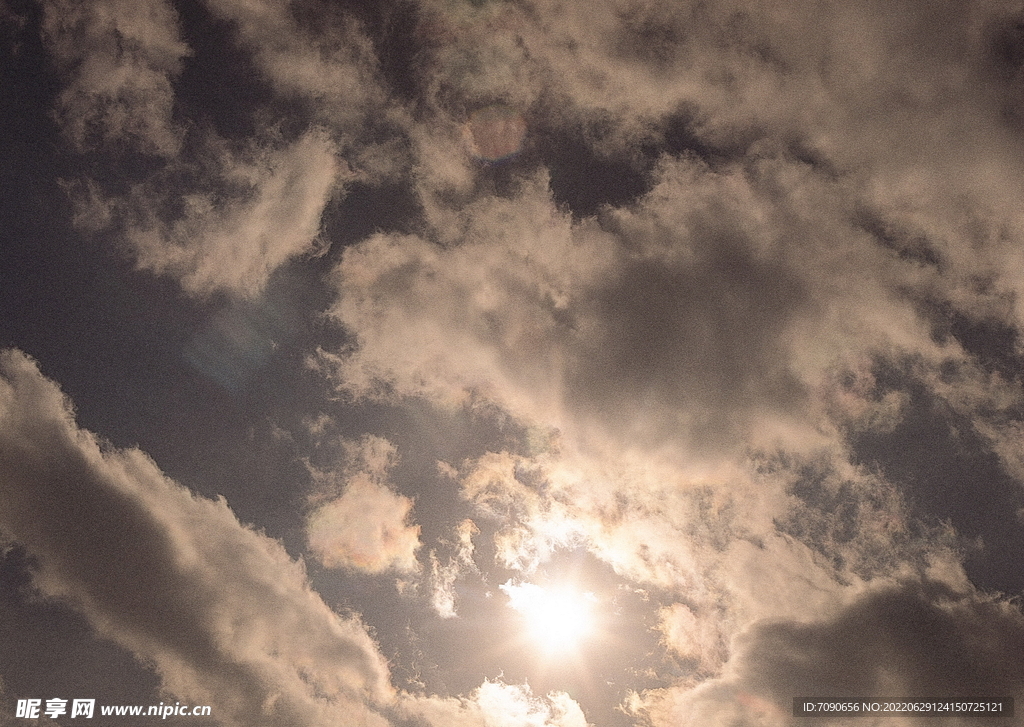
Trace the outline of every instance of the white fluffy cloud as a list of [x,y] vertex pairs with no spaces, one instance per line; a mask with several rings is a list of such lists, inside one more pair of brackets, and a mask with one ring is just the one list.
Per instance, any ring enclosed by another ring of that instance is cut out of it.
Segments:
[[448,725],[452,727],[588,727],[588,723],[579,705],[566,694],[558,692],[541,697],[534,696],[528,685],[509,685],[499,682],[486,681],[467,697],[455,698],[425,698],[407,697],[401,705],[401,712],[411,717],[417,717],[432,725]]
[[338,468],[323,470],[309,464],[315,488],[306,522],[306,532],[309,547],[322,563],[329,567],[354,569],[372,573],[391,571],[406,573],[418,571],[420,567],[415,554],[420,547],[419,526],[412,523],[413,500],[394,491],[388,480],[388,472],[397,460],[397,452],[393,444],[380,437],[366,436],[361,441],[342,441],[343,459]]
[[349,481],[340,497],[317,507],[309,516],[307,527],[309,546],[324,564],[330,567],[349,567],[373,573],[393,569],[406,572],[419,569],[414,552],[420,547],[419,528],[408,523],[412,508],[412,501],[365,477],[356,476]]
[[[540,459],[493,453],[464,469],[463,494],[510,523],[498,532],[498,556],[506,565],[537,565],[556,548],[586,541],[624,573],[679,587],[705,580],[701,570],[734,540],[770,539],[794,503],[784,491],[793,484],[787,467],[752,472],[745,457],[757,450],[844,461],[837,425],[854,416],[890,426],[900,404],[892,397],[871,405],[867,388],[856,402],[837,382],[867,357],[914,355],[928,368],[966,359],[959,346],[937,344],[905,289],[932,285],[935,276],[882,250],[850,223],[841,190],[803,163],[770,158],[743,167],[713,171],[693,161],[665,162],[659,184],[635,205],[578,223],[556,209],[542,180],[529,182],[512,198],[483,197],[460,212],[461,226],[442,229],[445,246],[412,236],[375,236],[347,250],[335,275],[340,297],[332,313],[356,336],[356,348],[342,355],[323,355],[341,386],[362,396],[421,395],[444,405],[480,399],[497,404],[527,425],[556,434]],[[876,544],[848,557],[883,561],[882,552],[893,551],[905,512],[881,483],[846,465],[847,476],[870,502],[856,527]],[[890,531],[871,526],[872,518],[894,524]],[[704,497],[719,515],[709,523]]]

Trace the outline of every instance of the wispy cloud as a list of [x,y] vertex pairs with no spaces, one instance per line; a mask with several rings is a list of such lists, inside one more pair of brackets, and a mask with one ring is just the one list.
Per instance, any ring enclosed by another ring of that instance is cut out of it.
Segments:
[[190,51],[177,30],[177,15],[171,5],[161,2],[134,3],[117,1],[78,3],[56,0],[45,3],[45,35],[58,66],[69,75],[69,81],[59,98],[57,116],[66,134],[80,148],[90,148],[98,144],[115,146],[123,144],[166,158],[174,156],[180,148],[183,132],[172,119],[174,100],[173,82]]
[[[71,6],[57,2],[47,6],[47,41],[67,79],[58,116],[62,128],[81,150],[107,151],[116,162],[113,174],[138,181],[127,184],[89,178],[70,182],[81,228],[95,232],[108,229],[121,237],[140,268],[177,278],[187,292],[202,297],[221,290],[248,298],[260,294],[274,270],[296,256],[316,251],[322,211],[333,196],[344,196],[345,183],[358,176],[339,155],[344,148],[363,174],[379,175],[363,162],[375,155],[352,150],[372,100],[382,101],[365,76],[372,73],[372,59],[356,59],[351,52],[360,44],[356,27],[342,37],[311,44],[280,6],[260,3],[213,3],[213,11],[236,23],[241,42],[251,41],[262,32],[278,37],[281,47],[263,49],[256,57],[262,70],[282,94],[298,94],[322,104],[328,95],[343,95],[331,114],[310,117],[308,126],[292,139],[270,126],[242,143],[222,137],[208,123],[178,119],[177,78],[192,52],[181,36],[176,11],[162,0],[126,4],[112,0]],[[367,90],[358,104],[353,93],[355,88]],[[351,112],[351,118],[341,119],[341,109]]]
[[[111,210],[104,215],[131,220],[122,229],[135,254],[140,267],[176,277],[186,291],[202,296],[222,289],[251,297],[260,292],[275,269],[297,255],[314,251],[320,228],[321,213],[342,179],[334,145],[325,134],[314,130],[280,149],[250,150],[251,159],[238,158],[225,149],[215,165],[226,187],[239,185],[229,204],[218,204],[217,194],[186,194],[174,207],[180,213],[165,217],[155,200],[168,200],[173,189],[150,184],[137,186],[125,200],[110,200]],[[97,214],[87,207],[81,214]]]

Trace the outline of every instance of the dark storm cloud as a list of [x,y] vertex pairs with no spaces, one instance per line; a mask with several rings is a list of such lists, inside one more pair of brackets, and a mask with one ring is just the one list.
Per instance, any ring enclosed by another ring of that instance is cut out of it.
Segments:
[[[948,698],[969,700],[1019,698],[1024,688],[1024,622],[1018,609],[1009,602],[954,590],[943,584],[925,581],[897,584],[867,592],[845,607],[834,619],[800,623],[767,623],[755,626],[735,639],[735,656],[723,677],[706,683],[691,691],[670,690],[654,696],[650,703],[654,722],[715,725],[802,724],[807,719],[792,717],[793,698],[861,698],[873,701]],[[966,716],[931,718],[875,717],[872,724],[987,724],[993,719]],[[841,718],[818,723],[848,723]]]

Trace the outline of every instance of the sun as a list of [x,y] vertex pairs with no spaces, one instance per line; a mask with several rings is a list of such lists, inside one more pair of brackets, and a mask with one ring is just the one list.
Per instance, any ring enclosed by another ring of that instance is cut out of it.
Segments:
[[577,650],[593,633],[595,625],[594,608],[597,598],[591,593],[585,593],[568,586],[546,588],[530,583],[514,584],[510,581],[500,587],[509,598],[509,606],[520,613],[525,623],[526,635],[540,650],[549,655],[560,654]]

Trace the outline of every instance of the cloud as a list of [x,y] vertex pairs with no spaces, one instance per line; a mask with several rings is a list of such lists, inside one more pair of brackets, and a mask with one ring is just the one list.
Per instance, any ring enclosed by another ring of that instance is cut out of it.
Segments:
[[245,192],[226,206],[218,205],[214,194],[185,194],[180,202],[181,214],[169,220],[161,219],[157,201],[168,196],[170,189],[135,188],[129,202],[113,203],[133,219],[125,231],[140,268],[175,276],[187,292],[204,296],[223,288],[250,297],[260,292],[275,269],[296,256],[313,251],[320,231],[320,219],[325,206],[337,191],[341,170],[332,141],[323,133],[315,129],[280,149],[256,152],[251,160],[233,158],[228,152],[219,161],[219,172],[226,181],[242,182]]
[[10,349],[0,354],[0,486],[5,504],[0,517],[0,530],[23,545],[38,565],[33,582],[44,595],[63,599],[84,614],[96,630],[155,666],[167,690],[181,699],[212,706],[215,716],[226,724],[325,725],[355,716],[369,725],[386,725],[378,710],[391,696],[386,665],[359,619],[334,614],[310,588],[301,565],[290,558],[279,543],[239,523],[224,502],[200,498],[167,478],[142,451],[113,449],[75,425],[69,402],[26,355]]
[[381,386],[450,403],[474,394],[495,402],[526,423],[559,430],[571,445],[583,440],[652,451],[673,449],[688,459],[727,456],[739,447],[821,446],[821,423],[812,394],[845,359],[903,349],[935,361],[961,355],[954,346],[940,347],[899,287],[927,283],[929,274],[895,260],[847,221],[851,211],[836,188],[806,165],[780,157],[715,172],[691,160],[665,161],[656,187],[633,207],[609,211],[599,218],[575,222],[555,207],[543,177],[526,181],[511,198],[482,197],[456,212],[457,220],[438,230],[443,247],[414,236],[377,235],[346,251],[335,278],[340,297],[331,312],[356,338],[357,348],[337,361],[339,384],[358,394],[374,394]]
[[[897,2],[880,14],[870,3],[788,3],[784,8],[737,3],[653,5],[640,2],[562,3],[536,8],[490,3],[478,6],[426,0],[418,5],[421,93],[438,115],[462,123],[478,108],[500,101],[525,111],[535,131],[573,132],[588,152],[640,164],[644,148],[664,149],[722,159],[790,153],[842,181],[844,196],[882,221],[883,242],[909,255],[922,242],[934,261],[946,263],[947,285],[956,305],[976,313],[1002,295],[1020,289],[1019,240],[1013,232],[1019,215],[1020,94],[1012,79],[1019,78],[1019,8],[1003,2],[940,3],[926,16],[915,3]],[[984,294],[977,288],[979,274],[999,282]],[[421,181],[429,182],[436,160],[424,159]]]
[[457,542],[453,543],[446,540],[441,541],[442,545],[455,549],[454,553],[448,557],[446,564],[442,565],[436,551],[432,550],[429,557],[430,563],[429,585],[431,606],[441,618],[454,618],[457,614],[458,595],[455,586],[457,581],[467,573],[481,574],[475,561],[473,537],[481,532],[472,519],[465,519],[455,527]]
[[405,573],[418,571],[420,567],[415,555],[420,546],[420,527],[410,523],[414,501],[395,492],[387,482],[387,472],[396,460],[396,451],[391,443],[379,437],[367,436],[359,442],[346,443],[348,462],[340,475],[311,467],[318,490],[314,495],[315,508],[307,516],[306,530],[309,547],[326,566],[353,569],[376,573],[392,570]]
[[[849,222],[850,209],[833,183],[798,161],[777,157],[715,171],[694,160],[665,161],[658,184],[634,205],[579,222],[555,207],[543,178],[527,180],[508,198],[484,196],[457,212],[459,223],[439,230],[443,245],[414,236],[377,235],[347,250],[335,274],[339,297],[331,313],[356,337],[353,349],[320,357],[339,385],[359,397],[422,396],[447,407],[477,400],[493,402],[528,427],[555,433],[538,458],[493,452],[464,467],[463,494],[508,525],[497,532],[498,557],[506,566],[535,567],[559,547],[586,541],[627,573],[681,586],[705,579],[693,574],[736,538],[769,538],[792,506],[789,476],[749,460],[754,451],[845,460],[840,424],[853,418],[888,427],[901,415],[899,394],[871,403],[866,376],[860,392],[840,387],[845,370],[864,367],[864,357],[917,356],[925,369],[965,358],[956,344],[939,345],[902,288],[930,282],[931,274],[897,260]],[[880,498],[875,518],[901,520],[898,498]],[[858,499],[870,500],[877,483],[857,473]],[[705,496],[723,517],[715,525],[699,503]],[[701,532],[699,555],[693,552],[693,532]],[[875,529],[881,548],[890,534]]]
[[704,676],[717,674],[730,660],[732,637],[747,625],[764,621],[809,621],[837,613],[869,584],[891,583],[894,579],[925,578],[965,591],[971,588],[961,565],[961,549],[949,524],[925,525],[914,518],[898,489],[871,473],[848,465],[842,452],[805,458],[789,454],[761,460],[752,474],[737,467],[699,478],[670,466],[655,467],[639,459],[625,458],[618,466],[557,451],[529,458],[504,452],[466,463],[461,478],[463,496],[478,509],[480,520],[493,522],[493,553],[497,565],[528,574],[545,573],[562,552],[586,549],[608,564],[620,579],[661,594],[657,628],[686,668]]
[[588,723],[578,703],[562,692],[553,692],[543,697],[534,697],[528,685],[511,685],[496,681],[486,681],[467,697],[455,698],[421,697],[406,695],[400,711],[411,718],[417,718],[430,725],[448,725],[452,727],[587,727]]
[[211,0],[208,4],[210,11],[233,24],[238,39],[251,53],[258,67],[280,95],[304,98],[314,102],[313,108],[319,122],[328,124],[348,137],[366,120],[367,113],[386,111],[388,99],[378,74],[378,62],[370,39],[355,19],[322,2],[307,3],[304,8],[263,0]]
[[[704,725],[747,724],[796,725],[801,720],[792,716],[792,699],[802,697],[830,699],[857,697],[870,700],[957,699],[1019,699],[1024,689],[1024,661],[1019,657],[1024,640],[1024,621],[1018,608],[1008,602],[935,582],[912,580],[871,589],[830,618],[796,621],[761,622],[737,636],[735,654],[722,677],[693,688],[672,688],[646,694],[638,703],[646,717],[656,724]],[[881,726],[908,724],[907,717],[879,717]],[[986,720],[963,715],[955,718],[956,724],[984,724]]]
[[446,619],[455,617],[457,596],[454,588],[455,582],[460,572],[460,568],[458,563],[451,561],[446,565],[442,566],[435,552],[431,551],[430,556],[431,569],[430,574],[431,593],[430,597],[431,605],[439,616]]
[[[109,174],[66,182],[76,206],[76,224],[91,233],[107,230],[117,233],[139,268],[177,279],[188,294],[203,297],[222,290],[250,298],[260,294],[274,270],[297,256],[316,251],[323,209],[357,174],[339,156],[343,147],[364,171],[378,163],[369,150],[352,146],[370,102],[355,103],[354,88],[379,101],[358,62],[344,53],[360,45],[355,27],[334,40],[335,53],[306,44],[280,7],[253,3],[213,3],[213,9],[236,21],[242,38],[252,41],[256,31],[272,31],[284,47],[257,53],[257,58],[282,93],[310,95],[322,102],[327,87],[347,101],[317,123],[313,118],[296,134],[284,134],[272,124],[258,124],[258,134],[241,142],[220,137],[207,122],[184,117],[175,95],[175,80],[191,52],[180,36],[177,14],[169,4],[156,0],[140,3],[97,0],[87,3],[54,2],[47,5],[46,42],[66,80],[57,120],[79,150],[117,150],[108,157]],[[272,102],[253,91],[256,107]],[[347,122],[340,118],[342,108],[351,113]]]
[[356,476],[349,481],[343,494],[338,498],[320,506],[309,515],[307,527],[309,546],[325,565],[332,567],[348,567],[373,573],[392,569],[404,572],[418,570],[415,552],[420,546],[418,526],[409,525],[408,521],[412,508],[412,501],[365,477]]
[[[986,617],[1019,631],[1013,608],[969,590],[951,524],[922,524],[908,486],[865,456],[865,441],[901,434],[929,396],[1013,477],[1022,479],[1019,363],[1024,291],[1020,206],[1021,46],[1019,8],[1000,2],[914,4],[561,2],[536,5],[419,0],[362,24],[317,1],[209,0],[265,84],[253,139],[227,141],[192,121],[176,121],[173,90],[188,53],[169,5],[151,2],[146,15],[108,0],[82,6],[48,5],[47,39],[67,83],[57,110],[67,136],[81,149],[122,144],[160,159],[160,169],[122,191],[91,180],[78,187],[80,225],[119,232],[142,268],[175,277],[189,294],[257,296],[277,267],[317,249],[321,214],[350,184],[402,183],[422,207],[414,224],[383,229],[345,249],[331,279],[338,295],[328,314],[352,336],[343,349],[319,351],[318,364],[344,393],[401,407],[417,396],[441,408],[486,407],[529,434],[449,467],[451,480],[489,536],[496,567],[525,573],[541,569],[562,550],[586,547],[625,580],[662,590],[658,626],[667,649],[698,676],[636,703],[654,723],[786,720],[788,675],[801,674],[827,688],[878,675],[865,660],[840,669],[834,649],[862,627],[870,658],[939,689],[939,675],[923,676],[931,641],[905,658],[882,648],[895,612],[917,615],[961,634],[968,673],[987,655],[1005,657],[979,626]],[[378,573],[417,571],[421,532],[412,520],[413,502],[387,479],[396,451],[385,439],[369,438],[350,446],[340,465],[310,467],[318,486],[307,521],[308,546],[326,565]],[[584,718],[553,698],[538,703],[525,689],[488,682],[468,699],[412,698],[416,718],[456,724],[574,724]],[[472,537],[464,529],[456,555],[428,545],[430,603],[442,618],[456,615],[458,577],[475,567]],[[631,185],[582,179],[590,168],[625,170]],[[274,120],[273,101],[301,107],[291,127]],[[1009,341],[1000,357],[990,353],[995,330]],[[826,666],[824,676],[801,672],[801,659]],[[1013,669],[991,677],[1018,691]]]
[[[380,232],[347,249],[333,275],[338,297],[330,313],[353,337],[346,349],[320,352],[319,363],[342,391],[400,406],[411,395],[445,408],[489,404],[546,441],[499,447],[457,467],[461,493],[490,524],[497,567],[528,572],[543,568],[561,550],[586,547],[628,580],[667,590],[660,628],[675,657],[701,676],[731,673],[744,658],[735,636],[765,624],[838,620],[870,588],[892,587],[893,579],[931,579],[968,593],[955,533],[949,525],[922,524],[902,481],[889,481],[855,450],[865,435],[894,433],[917,409],[912,389],[922,385],[977,429],[1008,470],[1019,471],[1019,387],[1009,365],[995,372],[974,338],[940,326],[946,318],[1019,330],[1019,169],[1019,144],[998,109],[1007,90],[979,80],[992,71],[987,34],[1009,22],[1002,6],[943,3],[931,17],[904,3],[881,13],[865,4],[768,7],[719,4],[567,3],[527,11],[518,5],[421,2],[416,13],[418,109],[428,121],[412,131],[415,187],[425,213],[416,234]],[[542,133],[573,139],[587,156],[617,160],[643,178],[636,194],[621,202],[597,190],[590,215],[562,202],[558,163],[540,142]],[[520,155],[496,165],[473,159],[458,132],[491,107],[526,125]],[[453,591],[437,563],[439,612],[454,612]],[[655,723],[675,724],[672,711],[659,713]],[[765,720],[785,720],[765,706]]]
[[158,1],[138,2],[111,0],[84,3],[61,0],[51,0],[45,3],[44,34],[58,67],[71,77],[58,99],[57,117],[65,133],[78,148],[83,149],[99,144],[115,147],[123,143],[166,158],[177,154],[182,140],[182,131],[172,120],[174,98],[173,83],[190,51],[177,30],[177,14],[170,4]]
[[[298,255],[317,252],[322,212],[345,178],[333,143],[322,130],[313,129],[289,144],[272,139],[237,153],[221,140],[209,138],[202,162],[172,162],[148,180],[135,184],[126,195],[114,194],[91,180],[67,182],[66,186],[75,204],[75,224],[88,232],[116,231],[138,268],[175,278],[186,292],[201,298],[222,290],[250,300],[259,295],[276,269]],[[206,177],[196,190],[183,190],[173,178],[192,174]]]
[[661,609],[659,629],[664,634],[666,645],[682,658],[696,662],[697,668],[703,673],[715,673],[725,660],[726,649],[718,629],[706,619],[699,619],[687,605],[677,603]]

